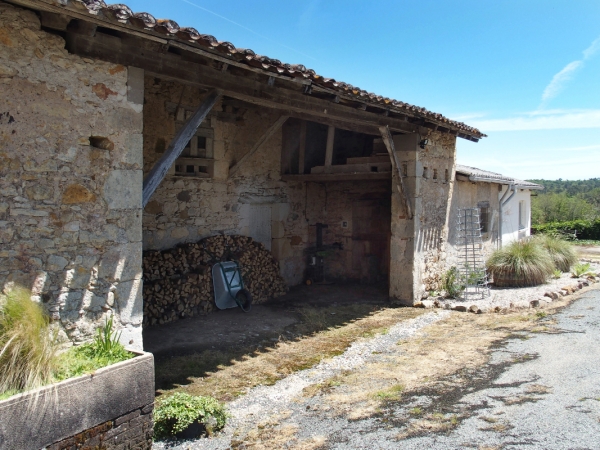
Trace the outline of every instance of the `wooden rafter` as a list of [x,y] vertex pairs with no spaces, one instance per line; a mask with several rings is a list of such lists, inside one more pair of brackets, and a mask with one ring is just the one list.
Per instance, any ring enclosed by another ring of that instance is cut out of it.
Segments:
[[390,156],[390,158],[393,170],[397,170],[398,179],[397,188],[403,199],[403,203],[409,220],[413,218],[412,210],[404,182],[404,176],[398,161],[391,133],[388,126],[383,126],[379,128],[384,143]]
[[178,132],[161,158],[153,167],[149,173],[145,178],[143,184],[143,207],[146,206],[154,192],[161,182],[172,165],[179,156],[197,130],[199,126],[222,95],[221,91],[217,90],[212,90],[207,96],[204,101],[190,118]]

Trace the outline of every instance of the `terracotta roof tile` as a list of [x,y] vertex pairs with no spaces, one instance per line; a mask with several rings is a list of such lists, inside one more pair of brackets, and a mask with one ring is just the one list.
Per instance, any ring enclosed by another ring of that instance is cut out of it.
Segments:
[[311,81],[314,85],[323,87],[366,103],[384,105],[394,112],[405,113],[443,125],[478,139],[487,136],[475,128],[460,122],[454,121],[440,114],[429,111],[427,109],[371,93],[344,82],[318,75],[315,71],[300,64],[286,64],[278,60],[255,54],[252,50],[235,47],[232,43],[224,41],[218,41],[214,36],[202,34],[194,28],[188,27],[180,27],[177,22],[167,19],[157,19],[149,13],[143,12],[134,13],[126,4],[114,4],[108,5],[102,0],[67,0],[68,3],[85,8],[90,14],[103,16],[109,20],[115,20],[121,23],[137,28],[158,33],[196,45],[269,72],[291,77],[302,77]]

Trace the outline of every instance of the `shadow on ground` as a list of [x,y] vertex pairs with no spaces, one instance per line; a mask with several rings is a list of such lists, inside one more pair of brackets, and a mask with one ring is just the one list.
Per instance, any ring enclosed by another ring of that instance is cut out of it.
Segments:
[[326,285],[298,286],[291,289],[288,294],[265,304],[254,305],[248,314],[237,308],[214,312],[210,314],[144,329],[144,350],[154,353],[155,359],[157,390],[166,390],[189,383],[195,378],[203,377],[235,362],[250,358],[282,341],[299,340],[325,329],[340,327],[367,316],[384,307],[390,307],[387,286],[383,285],[373,286],[343,283]]

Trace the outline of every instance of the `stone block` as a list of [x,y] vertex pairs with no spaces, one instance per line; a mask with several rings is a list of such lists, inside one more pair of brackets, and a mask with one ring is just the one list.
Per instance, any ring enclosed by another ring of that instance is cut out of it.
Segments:
[[115,293],[116,304],[118,309],[120,322],[124,325],[130,324],[133,325],[141,325],[143,317],[142,284],[142,279],[132,280],[133,281],[122,282],[118,284]]
[[108,205],[109,209],[141,209],[142,203],[142,196],[143,174],[141,170],[113,170],[109,175],[105,183],[103,191],[103,196]]
[[64,269],[67,265],[68,264],[68,260],[61,256],[55,255],[50,255],[48,258],[47,270],[50,271],[60,271]]
[[140,278],[142,270],[142,247],[141,243],[134,243],[115,245],[102,256],[100,262],[98,276],[101,279],[112,281],[114,280],[127,281]]
[[277,261],[281,261],[293,257],[293,250],[287,238],[283,238],[279,239],[272,239],[271,244],[271,251],[274,257]]
[[272,221],[286,221],[289,215],[290,209],[290,203],[277,203],[272,205],[271,212],[272,210],[271,216]]
[[[135,105],[143,106],[144,101],[144,70],[142,69],[131,66],[127,67],[127,100]],[[138,112],[142,112],[140,108]]]
[[136,165],[139,169],[143,168],[143,135],[140,133],[131,133],[126,136],[125,141],[125,145],[123,151],[123,155],[121,161],[122,163],[130,165]]
[[272,239],[279,239],[284,237],[285,233],[285,227],[282,221],[272,221],[271,224],[271,235]]

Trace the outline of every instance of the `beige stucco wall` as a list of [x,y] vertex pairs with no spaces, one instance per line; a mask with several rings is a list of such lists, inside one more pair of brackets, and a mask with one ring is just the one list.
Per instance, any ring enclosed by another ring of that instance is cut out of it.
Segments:
[[142,120],[140,96],[140,71],[71,55],[64,50],[64,39],[40,30],[40,21],[34,13],[0,2],[0,225],[0,284],[5,294],[15,285],[23,285],[33,291],[33,298],[44,303],[55,320],[72,341],[79,342],[88,339],[108,314],[116,314],[124,343],[137,348],[142,348],[141,250]]

